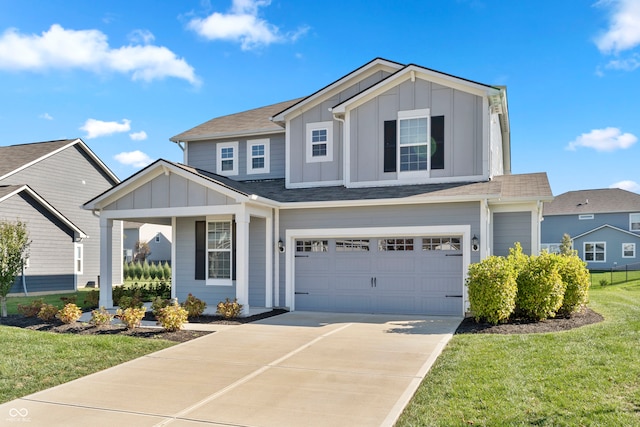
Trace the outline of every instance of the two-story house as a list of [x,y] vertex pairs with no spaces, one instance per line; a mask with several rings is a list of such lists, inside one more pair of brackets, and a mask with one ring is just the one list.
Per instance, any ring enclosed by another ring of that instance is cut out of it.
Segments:
[[[512,175],[510,168],[510,136],[506,89],[475,82],[412,64],[408,65],[377,58],[308,96],[210,120],[171,138],[184,152],[184,165],[161,159],[85,204],[85,208],[98,211],[107,236],[115,219],[172,225],[173,294],[182,301],[190,292],[214,307],[218,301],[236,297],[246,308],[279,306],[299,310],[377,313],[381,312],[462,315],[468,303],[464,282],[469,264],[491,254],[506,254],[514,242],[521,242],[527,253],[538,252],[542,203],[553,199],[545,173]],[[101,305],[112,304],[107,287],[101,289]],[[106,274],[113,260],[102,266]]]
[[541,241],[541,248],[552,252],[557,251],[564,234],[568,234],[572,239],[573,247],[591,270],[602,270],[634,264],[636,269],[640,262],[640,254],[636,251],[640,246],[640,195],[629,191],[614,188],[606,189],[572,191],[556,196],[553,202],[544,205]]
[[[31,292],[73,291],[92,282],[97,284],[100,273],[100,222],[95,213],[81,208],[87,199],[118,184],[119,180],[81,139],[69,139],[0,147],[0,220],[13,221],[20,220],[26,223],[31,243],[28,265],[11,289],[11,293]],[[109,244],[120,259],[121,249],[121,234],[118,221]],[[121,263],[113,263],[111,277],[119,284],[122,272]]]

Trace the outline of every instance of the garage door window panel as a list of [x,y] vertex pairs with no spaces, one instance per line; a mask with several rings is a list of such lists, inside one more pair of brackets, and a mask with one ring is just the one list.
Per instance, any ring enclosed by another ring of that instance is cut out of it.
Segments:
[[302,253],[303,252],[328,252],[328,240],[300,240],[296,242],[296,252]]
[[455,237],[431,237],[427,238],[422,238],[422,251],[459,251],[461,248],[460,239]]
[[380,252],[395,251],[414,251],[414,238],[388,238],[386,239],[380,239],[378,242],[378,249]]
[[366,239],[342,239],[336,241],[336,252],[370,252],[370,240]]

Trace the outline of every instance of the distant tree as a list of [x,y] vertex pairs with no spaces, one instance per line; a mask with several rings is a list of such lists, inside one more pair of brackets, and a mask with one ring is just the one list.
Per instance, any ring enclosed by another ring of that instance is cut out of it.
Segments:
[[135,244],[134,249],[134,261],[137,261],[144,262],[146,259],[151,253],[151,251],[147,242],[142,241],[138,240]]
[[569,234],[565,233],[564,234],[559,249],[560,255],[567,256],[572,256],[577,255],[577,251],[572,248],[572,240]]
[[0,221],[0,304],[2,317],[7,317],[6,298],[17,276],[21,271],[24,264],[29,256],[29,249],[30,243],[26,223],[20,221],[14,222]]

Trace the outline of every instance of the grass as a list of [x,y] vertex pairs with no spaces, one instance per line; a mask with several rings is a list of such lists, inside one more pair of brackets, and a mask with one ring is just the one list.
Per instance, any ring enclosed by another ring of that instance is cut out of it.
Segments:
[[45,303],[53,305],[60,309],[65,305],[61,299],[63,297],[76,297],[76,304],[81,308],[92,308],[85,304],[84,305],[84,300],[87,294],[94,289],[87,288],[75,292],[59,294],[54,294],[30,296],[23,296],[7,297],[7,310],[8,314],[18,314],[18,309],[17,311],[18,304],[27,305],[33,300],[40,299]]
[[[107,368],[176,344],[165,340],[155,340],[122,336],[88,336],[57,334],[4,326],[0,326],[0,338],[2,352],[0,359],[0,404]],[[88,394],[100,390],[87,390]]]
[[637,353],[640,340],[640,279],[625,284],[602,287],[596,284],[590,291],[590,307],[604,316],[606,321],[570,331],[556,333],[521,335],[458,335],[454,336],[425,379],[397,423],[398,426],[511,426],[640,425],[640,358]]

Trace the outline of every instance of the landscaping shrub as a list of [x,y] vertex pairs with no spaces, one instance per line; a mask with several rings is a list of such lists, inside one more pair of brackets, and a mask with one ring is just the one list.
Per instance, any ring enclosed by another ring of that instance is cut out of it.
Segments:
[[149,264],[147,260],[145,260],[142,266],[142,278],[145,280],[149,280],[150,276],[150,268]]
[[91,313],[91,318],[89,322],[93,325],[98,326],[102,326],[109,325],[113,319],[114,315],[108,312],[104,307],[100,307],[100,309],[93,310]]
[[227,297],[223,303],[222,301],[217,304],[217,308],[216,313],[222,316],[227,319],[237,317],[241,314],[243,305],[238,303],[236,298],[232,302]]
[[143,302],[142,299],[134,295],[134,296],[123,295],[120,299],[119,302],[118,306],[122,309],[133,308],[139,308],[143,306]]
[[67,303],[55,316],[64,323],[69,324],[77,321],[81,317],[82,313],[81,309],[74,303]]
[[189,292],[187,299],[181,305],[187,310],[189,318],[198,317],[203,314],[203,313],[206,308],[206,302],[197,298],[190,293]]
[[158,322],[165,330],[172,332],[182,329],[183,325],[188,322],[188,311],[180,305],[178,303],[177,299],[174,299],[172,303],[160,309],[157,316]]
[[599,284],[603,287],[608,285],[610,283],[605,279],[600,279]]
[[34,299],[28,305],[18,304],[17,307],[18,312],[26,317],[36,317],[40,311],[44,303],[42,299]]
[[60,297],[60,299],[63,303],[65,305],[70,303],[75,304],[77,303],[77,296],[75,295],[71,295],[73,296],[68,296]]
[[509,248],[509,254],[506,259],[514,270],[517,278],[520,271],[528,264],[529,260],[529,256],[523,253],[521,245],[519,242],[516,242],[513,248]]
[[558,271],[560,262],[556,256],[544,252],[538,256],[531,256],[526,264],[518,274],[517,281],[516,311],[520,315],[535,320],[541,320],[555,316],[562,305],[566,287]]
[[570,256],[559,256],[560,260],[559,267],[559,273],[566,287],[564,295],[563,304],[558,312],[563,315],[570,315],[580,310],[588,301],[588,293],[590,285],[590,274],[587,268],[587,263],[583,261],[575,254]]
[[171,300],[169,299],[164,299],[160,296],[156,296],[156,297],[152,302],[151,307],[153,315],[154,315],[157,319],[160,313],[160,310],[171,304]]
[[134,276],[133,278],[139,280],[143,278],[143,269],[142,264],[138,261],[137,260],[134,264],[133,270]]
[[130,307],[125,309],[118,309],[116,313],[116,317],[124,323],[128,329],[133,329],[139,326],[141,322],[145,315],[146,307]]
[[40,319],[46,322],[49,322],[55,319],[58,312],[58,308],[53,305],[49,304],[43,304],[37,316]]
[[[491,256],[478,263],[469,266],[467,284],[471,311],[476,321],[483,319],[490,323],[495,324],[507,319],[512,313],[515,307],[517,289],[516,278],[516,272],[513,264],[503,257]],[[217,308],[220,309],[221,302]]]
[[112,291],[112,295],[113,303],[114,305],[119,306],[120,302],[120,298],[125,295],[126,295],[126,290],[124,286],[113,286]]
[[99,291],[94,289],[94,290],[89,291],[86,295],[84,299],[84,305],[88,308],[94,308],[98,307],[99,303]]
[[170,280],[171,278],[171,268],[168,263],[168,262],[165,261],[162,267],[163,271],[163,275],[165,280]]

